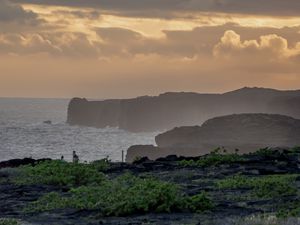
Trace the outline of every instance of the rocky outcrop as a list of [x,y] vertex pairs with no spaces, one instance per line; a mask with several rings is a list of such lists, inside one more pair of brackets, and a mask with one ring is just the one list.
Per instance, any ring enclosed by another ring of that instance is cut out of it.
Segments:
[[146,156],[152,159],[166,156],[171,154],[175,154],[179,156],[193,156],[206,154],[212,150],[218,148],[223,148],[232,152],[237,149],[241,152],[245,153],[254,151],[261,148],[272,147],[289,147],[300,146],[300,120],[287,116],[272,114],[235,114],[211,119],[207,121],[201,126],[181,127],[173,129],[159,135],[155,138],[158,147],[155,147],[150,151],[142,146],[138,146],[129,149],[128,156],[129,162],[136,156],[142,157]]
[[92,127],[103,128],[108,126],[115,127],[120,126],[118,121],[120,116],[120,100],[112,100],[98,101],[89,101],[83,98],[75,98],[70,101],[68,108],[68,115],[67,122],[71,125],[91,126]]
[[107,126],[116,127],[133,132],[154,131],[162,131],[171,129],[177,126],[185,126],[200,125],[205,121],[214,117],[240,113],[266,113],[281,114],[300,118],[300,91],[280,91],[271,89],[257,88],[245,88],[222,94],[175,93],[167,93],[152,97],[147,96],[131,99],[117,100],[89,101],[85,99],[75,98],[71,100],[68,110],[68,118],[67,122],[72,125],[77,125],[90,126],[102,128]]
[[26,158],[22,159],[13,159],[6,161],[4,161],[0,162],[0,169],[5,168],[13,168],[26,165],[34,165],[40,162],[42,162],[47,161],[52,159],[50,159],[44,158],[46,159],[40,159],[36,160],[31,158]]

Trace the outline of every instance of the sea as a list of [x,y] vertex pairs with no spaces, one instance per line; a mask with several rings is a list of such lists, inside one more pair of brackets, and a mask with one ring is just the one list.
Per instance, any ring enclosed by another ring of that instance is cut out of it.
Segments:
[[[116,128],[109,127],[102,129],[89,127],[75,126],[71,126],[66,123],[67,115],[68,99],[33,99],[11,98],[0,98],[0,161],[18,158],[31,157],[35,159],[44,158],[60,159],[63,155],[65,160],[71,161],[72,157],[72,151],[76,151],[81,162],[85,161],[89,162],[107,157],[112,161],[122,161],[122,150],[126,156],[126,151],[131,145],[140,144],[155,144],[154,138],[158,133],[133,133]],[[53,124],[46,124],[45,121],[51,121]]]

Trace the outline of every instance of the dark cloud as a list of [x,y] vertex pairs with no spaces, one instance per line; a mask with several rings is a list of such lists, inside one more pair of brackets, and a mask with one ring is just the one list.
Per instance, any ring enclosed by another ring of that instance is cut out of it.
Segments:
[[21,6],[13,4],[10,2],[6,0],[0,0],[0,22],[5,23],[12,22],[16,22],[24,24],[34,24],[38,23],[37,15],[34,13],[30,11],[25,11]]
[[60,15],[71,16],[77,18],[86,19],[95,20],[100,18],[101,17],[100,12],[95,10],[89,11],[83,11],[79,10],[73,11],[61,10],[57,10],[52,12],[55,14]]
[[121,14],[123,15],[143,17],[174,17],[177,13],[198,12],[216,12],[227,13],[244,14],[261,15],[284,16],[298,16],[300,9],[300,0],[263,0],[265,1],[257,0],[121,0],[71,0],[12,0],[21,3],[25,3],[45,5],[55,5],[75,7],[80,7],[97,8],[102,10],[106,10]]

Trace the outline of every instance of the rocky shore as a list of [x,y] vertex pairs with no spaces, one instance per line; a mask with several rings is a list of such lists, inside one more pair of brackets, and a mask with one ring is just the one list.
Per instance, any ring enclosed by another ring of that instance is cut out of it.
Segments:
[[146,158],[142,158],[130,164],[126,163],[110,163],[103,173],[109,180],[129,172],[139,178],[151,177],[165,182],[177,184],[185,195],[190,196],[205,192],[211,200],[214,206],[211,210],[197,213],[185,212],[157,213],[153,212],[145,213],[134,213],[125,217],[109,217],[100,216],[96,210],[66,208],[40,212],[34,212],[28,213],[23,210],[27,205],[37,200],[42,196],[50,192],[55,192],[63,195],[68,195],[69,187],[65,186],[38,184],[18,184],[14,181],[18,174],[19,168],[14,167],[26,164],[37,165],[33,161],[27,159],[0,163],[0,218],[17,218],[25,224],[50,225],[65,225],[70,224],[87,225],[106,224],[116,225],[151,224],[155,225],[174,224],[229,224],[257,224],[253,218],[257,218],[261,215],[269,216],[286,217],[295,224],[300,224],[298,220],[290,217],[300,216],[300,198],[298,194],[300,186],[300,147],[291,149],[264,149],[251,154],[241,156],[217,151],[205,156],[188,158],[172,156],[155,160],[150,160]]

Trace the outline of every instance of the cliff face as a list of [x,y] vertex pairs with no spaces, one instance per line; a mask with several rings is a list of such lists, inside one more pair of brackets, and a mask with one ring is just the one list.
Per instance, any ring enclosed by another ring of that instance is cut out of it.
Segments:
[[280,91],[271,89],[255,88],[245,88],[223,94],[173,93],[166,93],[158,96],[152,97],[145,96],[132,99],[120,100],[90,101],[76,98],[70,101],[68,113],[68,123],[72,125],[78,125],[100,127],[111,126],[134,132],[155,131],[161,131],[171,129],[177,126],[183,126],[200,125],[208,119],[219,116],[240,113],[270,113],[288,115],[296,118],[300,118],[300,91]]
[[271,114],[238,114],[214,118],[207,121],[201,126],[190,126],[176,128],[156,136],[157,147],[154,146],[146,148],[143,146],[135,146],[128,149],[127,158],[129,162],[135,159],[137,156],[142,157],[146,156],[151,159],[155,159],[169,155],[188,156],[197,156],[206,154],[217,148],[224,148],[233,153],[237,148],[242,153],[246,153],[255,151],[261,148],[272,147],[286,147],[291,148],[296,146],[300,146],[300,120],[287,116]]
[[176,128],[155,137],[158,147],[167,148],[175,147],[176,148],[196,148],[200,146],[212,146],[215,148],[224,146],[233,148],[237,148],[240,146],[244,146],[244,148],[249,149],[249,147],[257,145],[262,148],[267,147],[292,147],[300,144],[300,120],[290,117],[281,115],[269,114],[238,114],[214,118],[207,121],[200,127],[184,127]]
[[112,127],[116,127],[119,125],[120,109],[120,100],[107,100],[99,102],[97,101],[88,101],[85,99],[75,98],[70,101],[68,109],[68,115],[67,122],[71,125],[91,126],[92,127],[103,128],[108,126]]

